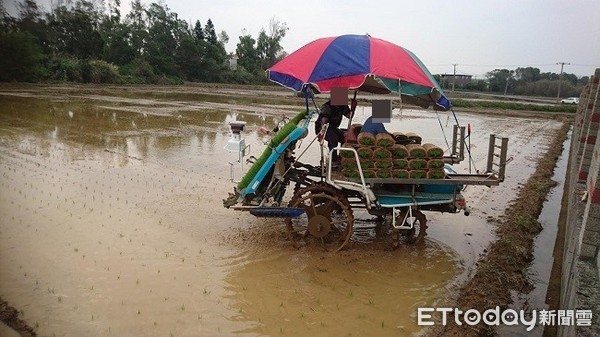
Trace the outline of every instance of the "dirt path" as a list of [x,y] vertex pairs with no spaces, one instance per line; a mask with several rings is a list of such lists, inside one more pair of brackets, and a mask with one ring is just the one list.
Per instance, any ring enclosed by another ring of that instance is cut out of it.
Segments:
[[[40,88],[0,91],[0,296],[22,313],[22,318],[41,335],[127,336],[268,335],[369,335],[406,335],[423,330],[415,324],[416,307],[452,302],[458,286],[473,272],[476,260],[493,237],[489,219],[497,219],[534,169],[536,161],[547,147],[547,135],[560,126],[557,121],[508,117],[458,115],[463,124],[471,123],[474,133],[471,141],[476,168],[483,169],[489,132],[510,137],[510,152],[514,159],[508,170],[506,183],[492,189],[477,187],[465,191],[473,215],[430,214],[428,238],[422,250],[405,247],[392,252],[369,246],[332,255],[317,251],[291,249],[279,221],[266,221],[222,208],[221,201],[232,189],[227,162],[232,157],[222,150],[228,137],[227,121],[238,118],[248,122],[246,137],[256,155],[265,140],[255,132],[262,125],[273,126],[276,121],[272,99],[242,105],[234,100],[199,101],[188,98],[207,90],[184,87],[189,96],[169,95],[168,88],[132,87],[117,95],[118,88]],[[429,142],[444,144],[435,114],[408,110],[389,128],[426,134]],[[366,214],[357,213],[360,222],[368,226]],[[356,119],[365,118],[370,112],[360,110]],[[468,164],[457,169],[468,172]]]

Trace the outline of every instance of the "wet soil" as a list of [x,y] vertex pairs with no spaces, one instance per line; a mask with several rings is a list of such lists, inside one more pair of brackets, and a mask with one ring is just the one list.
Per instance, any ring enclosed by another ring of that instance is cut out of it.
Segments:
[[[8,327],[13,330],[8,330],[7,334],[13,332],[17,335],[24,337],[33,337],[37,336],[37,335],[31,326],[30,326],[24,321],[19,317],[19,312],[14,308],[8,305],[8,303],[0,298],[0,321],[4,323]],[[0,326],[0,332],[3,332],[4,330]]]
[[[494,229],[510,202],[527,181],[561,123],[544,119],[457,114],[462,124],[472,124],[471,147],[474,161],[455,167],[460,173],[485,169],[489,133],[510,137],[509,152],[514,161],[508,166],[506,181],[498,187],[468,187],[464,194],[471,208],[471,216],[428,212],[428,235],[423,247],[405,246],[392,252],[374,239],[371,245],[355,243],[339,254],[329,254],[317,249],[293,249],[285,237],[282,221],[261,219],[223,208],[221,202],[233,188],[228,162],[238,158],[222,149],[228,140],[228,121],[236,119],[248,122],[245,135],[253,155],[259,155],[268,138],[256,132],[261,126],[274,127],[283,112],[292,116],[304,103],[287,92],[201,86],[166,87],[28,86],[0,86],[0,296],[21,312],[23,319],[41,335],[121,336],[125,335],[172,336],[257,335],[409,335],[429,332],[416,325],[417,307],[450,306],[459,295],[459,287],[474,273],[475,264],[494,237]],[[443,146],[445,140],[439,125],[450,136],[452,121],[446,114],[408,110],[396,114],[389,130],[421,133],[427,141]],[[372,216],[356,210],[358,232],[372,234]],[[305,162],[318,163],[318,150],[306,152]],[[370,109],[358,107],[356,122],[369,117]]]
[[[482,312],[496,306],[507,308],[513,301],[512,294],[530,293],[535,285],[531,281],[529,271],[530,264],[533,259],[533,247],[535,238],[542,229],[538,219],[547,195],[556,182],[552,180],[554,170],[557,160],[563,151],[563,144],[571,123],[565,122],[561,128],[554,133],[552,142],[544,155],[538,162],[534,173],[521,188],[515,200],[510,203],[510,210],[502,220],[496,231],[498,239],[490,244],[487,254],[478,261],[476,274],[462,288],[458,306],[462,309],[474,308]],[[476,326],[456,325],[448,325],[441,335],[448,336],[481,336],[494,334],[493,327],[480,324]]]

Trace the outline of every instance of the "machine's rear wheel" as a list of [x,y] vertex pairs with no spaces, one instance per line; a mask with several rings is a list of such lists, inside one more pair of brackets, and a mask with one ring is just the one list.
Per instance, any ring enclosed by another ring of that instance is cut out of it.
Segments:
[[412,229],[393,229],[392,237],[393,239],[393,246],[398,247],[401,241],[403,241],[412,244],[419,244],[423,241],[426,234],[427,222],[426,216],[421,211],[414,209],[412,211],[412,220],[410,217],[409,209],[407,208],[399,213],[396,219],[396,223],[400,223],[404,221],[403,225],[408,226],[412,222]]
[[297,249],[305,245],[319,245],[328,251],[339,251],[347,244],[352,235],[353,221],[353,213],[347,198],[340,192],[331,186],[325,183],[317,183],[300,189],[295,193],[290,202],[288,207],[298,208],[302,208],[306,211],[303,215],[297,218],[289,218],[285,219],[287,234],[289,239]]

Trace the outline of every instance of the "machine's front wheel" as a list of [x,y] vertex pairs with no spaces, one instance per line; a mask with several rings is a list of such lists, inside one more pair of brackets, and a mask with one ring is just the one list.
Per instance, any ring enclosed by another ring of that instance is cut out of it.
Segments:
[[408,229],[393,229],[393,246],[396,247],[399,245],[401,240],[411,244],[419,244],[423,241],[426,234],[427,222],[426,216],[421,211],[414,209],[412,211],[412,220],[410,216],[409,209],[407,208],[399,213],[396,219],[397,223],[403,222],[402,226],[409,226],[412,222],[412,228]]
[[340,192],[331,186],[325,183],[317,183],[300,189],[295,193],[290,202],[288,207],[297,208],[302,208],[306,211],[303,215],[297,218],[289,218],[285,219],[287,234],[289,239],[297,249],[302,246],[312,244],[321,245],[326,251],[339,251],[348,243],[352,235],[353,221],[353,213],[347,198]]

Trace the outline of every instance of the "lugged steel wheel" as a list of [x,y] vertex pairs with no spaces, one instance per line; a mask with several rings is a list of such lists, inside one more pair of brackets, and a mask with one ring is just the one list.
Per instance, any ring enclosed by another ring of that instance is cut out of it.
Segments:
[[[426,234],[427,222],[426,216],[420,210],[412,209],[412,216],[414,217],[413,228],[411,229],[393,229],[393,235],[392,233],[393,243],[393,247],[398,247],[401,239],[405,239],[405,241],[411,244],[417,244],[422,243]],[[409,211],[408,207],[404,210],[402,210],[396,219],[397,223],[405,220],[405,225],[408,221],[407,215]]]
[[351,238],[354,218],[352,210],[346,197],[340,192],[331,186],[325,183],[317,183],[300,189],[293,195],[288,207],[298,208],[302,208],[306,211],[303,215],[297,218],[289,218],[285,219],[286,227],[288,238],[297,249],[304,245],[316,244],[321,245],[326,251],[339,251],[346,245]]

